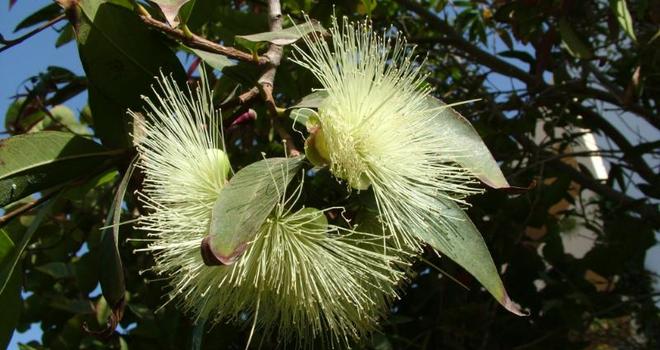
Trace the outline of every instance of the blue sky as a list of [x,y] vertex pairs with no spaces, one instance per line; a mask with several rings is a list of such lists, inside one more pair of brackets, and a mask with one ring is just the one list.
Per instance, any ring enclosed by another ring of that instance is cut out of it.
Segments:
[[[0,125],[4,125],[4,118],[5,112],[13,100],[12,96],[19,92],[24,92],[23,83],[26,78],[44,71],[49,66],[58,66],[66,68],[77,74],[84,75],[83,70],[80,62],[75,44],[71,43],[57,49],[53,46],[59,33],[52,29],[47,29],[24,42],[0,54],[0,108]],[[13,33],[14,27],[24,18],[38,9],[51,3],[51,0],[18,0],[15,6],[8,12],[7,7],[8,0],[1,0],[5,6],[0,12],[0,33],[7,39],[12,39],[26,32]],[[8,349],[18,349],[17,343],[41,338],[41,331],[39,325],[35,324],[26,333],[14,335]],[[656,245],[647,260],[647,267],[660,273],[660,246]],[[80,110],[86,103],[86,94],[81,94],[66,104],[74,110]],[[495,84],[505,84],[508,88],[512,82],[508,79],[493,76],[491,81]],[[613,121],[615,125],[621,123],[616,117]],[[650,138],[657,138],[657,134],[651,134]],[[640,128],[644,130],[653,130],[649,128]],[[511,61],[516,65],[521,62]],[[624,129],[624,125],[617,125]],[[55,27],[61,28],[62,24]]]

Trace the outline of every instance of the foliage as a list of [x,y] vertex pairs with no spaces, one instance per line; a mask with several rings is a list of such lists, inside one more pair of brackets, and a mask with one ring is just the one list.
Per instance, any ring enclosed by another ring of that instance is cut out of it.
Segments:
[[[358,346],[379,349],[420,348],[583,348],[589,346],[652,348],[660,342],[658,310],[653,302],[652,275],[643,267],[646,250],[655,243],[654,233],[660,226],[658,160],[660,20],[657,1],[594,0],[584,1],[530,0],[457,1],[431,0],[335,1],[281,0],[282,18],[273,15],[271,1],[243,0],[224,2],[209,0],[136,2],[125,0],[58,0],[20,21],[16,30],[29,30],[25,38],[2,40],[0,50],[27,44],[34,30],[67,19],[56,45],[77,45],[86,75],[81,77],[60,66],[27,78],[27,90],[8,109],[4,125],[9,137],[0,145],[0,193],[5,215],[0,220],[0,308],[0,345],[7,342],[12,329],[24,332],[33,322],[40,325],[44,336],[24,348],[118,348],[159,349],[244,347],[250,333],[250,319],[212,326],[190,316],[164,297],[169,285],[152,272],[153,256],[133,251],[146,248],[147,233],[126,224],[110,229],[113,223],[132,220],[147,210],[134,193],[143,189],[142,174],[129,172],[142,131],[125,112],[145,110],[143,95],[152,98],[153,77],[162,71],[183,86],[198,82],[193,69],[206,61],[214,88],[216,106],[221,108],[226,151],[236,172],[266,157],[278,157],[306,147],[302,134],[314,128],[313,112],[326,95],[312,92],[322,85],[309,71],[293,63],[289,44],[315,28],[317,24],[291,31],[292,23],[304,23],[305,13],[329,29],[332,15],[360,20],[367,16],[375,27],[401,32],[416,48],[427,85],[436,97],[448,103],[476,99],[481,101],[454,107],[471,122],[457,131],[471,142],[477,156],[491,159],[474,133],[476,129],[505,174],[493,187],[537,185],[523,193],[512,193],[512,189],[490,189],[470,199],[469,216],[483,236],[510,296],[531,314],[520,318],[502,309],[467,271],[429,250],[413,264],[410,280],[381,323],[382,331]],[[376,208],[370,191],[350,191],[326,169],[307,173],[299,202],[311,208],[346,207],[346,213],[326,212],[333,225],[344,215],[368,227],[364,214]],[[606,159],[610,173],[603,181],[584,165],[595,157]],[[89,104],[76,117],[65,103],[87,89]],[[574,253],[569,243],[578,235],[588,235],[594,246],[583,255]],[[619,128],[619,120],[651,131],[656,139],[646,139]],[[585,133],[597,135],[602,148],[584,151],[580,143]],[[194,59],[185,70],[177,56],[177,51]]]

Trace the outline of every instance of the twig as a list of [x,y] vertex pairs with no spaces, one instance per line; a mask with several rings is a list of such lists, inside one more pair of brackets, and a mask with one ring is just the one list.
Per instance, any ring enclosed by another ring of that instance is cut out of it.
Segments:
[[225,109],[234,107],[238,105],[243,105],[250,101],[255,97],[259,96],[260,92],[258,85],[254,87],[235,98],[233,98],[228,101],[221,104],[219,108]]
[[[277,70],[282,58],[283,51],[282,46],[270,43],[268,51],[264,55],[269,61],[266,68],[258,80],[259,88],[263,98],[268,108],[273,126],[284,143],[288,151],[288,155],[292,156],[296,156],[300,154],[296,147],[290,134],[285,128],[281,126],[278,120],[278,113],[276,104],[273,95],[274,81]],[[277,31],[282,29],[282,20],[281,5],[279,0],[268,0],[268,9],[269,31]]]
[[228,47],[214,42],[192,33],[186,33],[179,29],[170,27],[169,25],[146,15],[139,15],[140,19],[148,26],[158,30],[171,37],[182,42],[187,46],[209,52],[221,54],[230,58],[236,59],[248,62],[254,62],[260,65],[264,65],[269,63],[269,57],[265,56],[260,56],[255,60],[252,54],[242,51],[232,47]]
[[45,202],[55,195],[55,194],[59,193],[61,189],[59,189],[43,195],[38,199],[24,205],[0,217],[0,227],[15,217],[19,216],[28,211],[36,207]]
[[0,48],[0,53],[16,45],[46,29],[62,20],[66,17],[65,14],[60,14],[60,15],[50,20],[49,21],[24,35],[15,39],[9,40],[4,39],[0,34],[0,43],[6,45]]

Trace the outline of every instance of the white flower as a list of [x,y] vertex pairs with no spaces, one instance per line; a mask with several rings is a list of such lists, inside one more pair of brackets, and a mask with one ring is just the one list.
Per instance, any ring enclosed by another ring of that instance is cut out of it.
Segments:
[[380,250],[381,237],[329,224],[324,212],[333,208],[322,210],[307,208],[292,210],[302,188],[302,181],[292,195],[288,197],[282,190],[276,208],[262,225],[242,256],[231,266],[205,266],[200,251],[200,242],[207,235],[213,206],[227,180],[230,168],[227,157],[222,150],[222,139],[218,128],[220,117],[211,105],[211,94],[204,80],[195,94],[183,94],[170,79],[162,78],[157,103],[148,100],[149,112],[144,122],[134,114],[145,134],[138,147],[139,165],[145,176],[142,199],[150,212],[141,218],[138,228],[147,231],[152,239],[146,250],[154,254],[155,264],[152,270],[170,282],[169,301],[174,301],[197,318],[210,319],[216,322],[231,320],[240,322],[251,318],[253,330],[265,337],[274,333],[281,342],[309,348],[316,345],[345,346],[362,339],[377,327],[378,320],[387,310],[388,302],[396,297],[397,284],[403,276],[398,267],[404,264],[395,256],[384,255]]
[[327,96],[318,107],[318,126],[312,138],[314,150],[328,163],[333,174],[355,189],[362,190],[372,187],[384,223],[391,232],[397,232],[395,239],[399,246],[420,250],[419,232],[427,232],[441,227],[450,231],[452,218],[447,216],[442,200],[462,201],[465,196],[481,191],[474,186],[477,182],[472,174],[455,163],[456,159],[472,151],[450,141],[457,139],[448,135],[441,115],[442,107],[428,105],[429,88],[425,87],[424,76],[415,62],[412,51],[401,37],[390,39],[374,33],[367,24],[354,24],[345,19],[341,27],[334,18],[331,30],[331,46],[317,34],[303,37],[308,50],[295,46],[295,62],[311,71],[320,81]]

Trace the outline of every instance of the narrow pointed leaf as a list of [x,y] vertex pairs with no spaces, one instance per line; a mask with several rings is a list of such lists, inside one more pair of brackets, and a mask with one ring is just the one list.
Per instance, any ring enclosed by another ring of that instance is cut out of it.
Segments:
[[19,319],[22,307],[21,297],[22,277],[21,279],[22,273],[16,269],[10,277],[5,289],[0,294],[0,305],[2,305],[2,317],[0,317],[0,348],[6,349],[15,329]]
[[213,68],[218,70],[222,70],[226,67],[235,66],[237,63],[223,55],[190,48],[191,51],[195,54],[203,61]]
[[318,108],[322,103],[328,96],[328,92],[324,90],[320,90],[312,93],[304,97],[300,102],[293,106],[289,107],[289,109],[308,108]]
[[104,298],[113,309],[117,308],[121,303],[124,297],[125,289],[125,282],[124,271],[122,262],[118,247],[119,235],[119,227],[123,200],[134,169],[135,158],[129,166],[116,191],[113,204],[106,219],[106,226],[111,226],[103,231],[101,239],[100,256],[100,260],[102,268],[99,273],[99,280]]
[[[20,299],[21,281],[21,273],[16,270],[11,275],[4,291],[0,295],[0,303],[3,309],[3,314],[0,318],[0,349],[6,348],[11,338],[20,315],[21,307]],[[0,267],[5,267],[5,259],[9,258],[15,247],[13,242],[7,233],[4,229],[0,229]]]
[[486,245],[478,230],[466,214],[454,201],[439,199],[438,204],[441,208],[442,219],[430,221],[429,230],[422,230],[417,233],[422,240],[460,265],[477,279],[496,299],[499,303],[512,313],[519,315],[525,315],[516,304],[512,302],[507,293]]
[[610,0],[610,6],[616,17],[618,22],[627,35],[635,42],[637,41],[633,26],[632,18],[628,8],[625,0]]
[[445,142],[449,145],[457,144],[462,145],[466,152],[452,160],[454,161],[469,171],[480,180],[489,186],[495,188],[509,188],[510,186],[494,158],[481,138],[470,122],[456,111],[439,100],[428,96],[427,101],[429,108],[437,108],[442,107],[437,113],[437,125],[443,132],[444,137],[440,138],[437,142]]
[[44,7],[33,13],[24,19],[15,27],[14,32],[27,28],[34,26],[43,22],[46,22],[58,16],[62,12],[62,8],[56,3],[52,3]]
[[281,195],[302,165],[303,157],[294,157],[292,158],[270,158],[253,163],[237,172],[220,193],[218,199],[213,208],[209,231],[210,247],[216,258],[224,264],[232,264],[246,248],[248,243],[255,237],[258,230],[281,198]]
[[10,283],[10,280],[18,264],[23,252],[31,240],[33,236],[45,218],[50,215],[53,208],[58,201],[61,195],[61,192],[49,201],[40,209],[22,237],[20,243],[12,249],[12,253],[4,258],[0,267],[0,294],[2,294]]
[[[67,132],[51,131],[44,131],[16,136],[0,141],[0,205],[5,205],[28,195],[76,178],[97,168],[106,160],[118,152],[106,149],[93,141]],[[76,172],[70,170],[75,164]]]
[[291,44],[308,34],[314,32],[319,32],[325,35],[326,31],[318,22],[306,22],[306,23],[277,31],[272,31],[248,35],[242,35],[236,36],[236,42],[248,48],[253,47],[253,45],[249,43],[268,42],[278,45],[286,45]]

